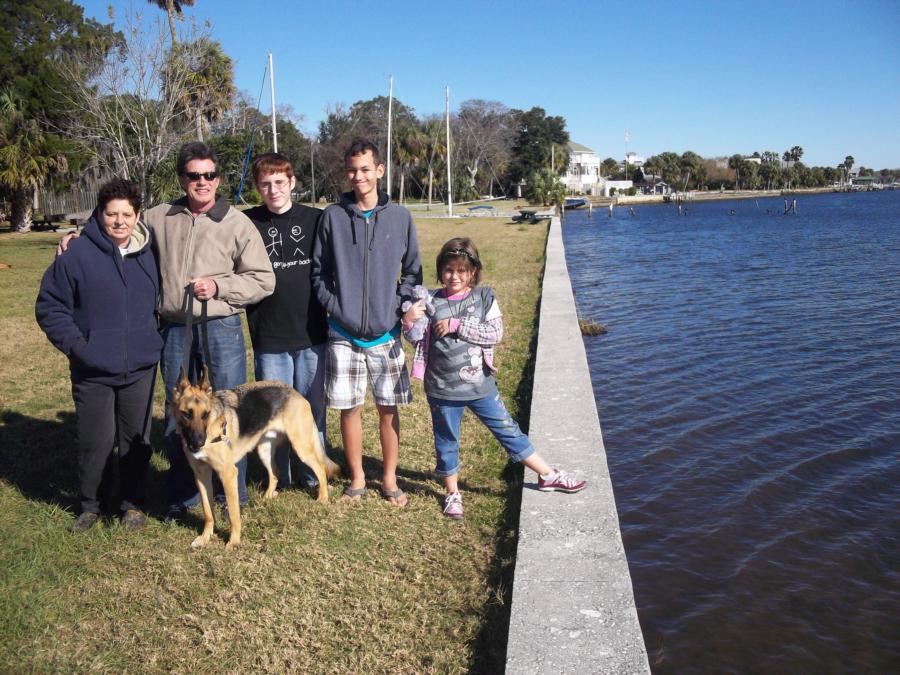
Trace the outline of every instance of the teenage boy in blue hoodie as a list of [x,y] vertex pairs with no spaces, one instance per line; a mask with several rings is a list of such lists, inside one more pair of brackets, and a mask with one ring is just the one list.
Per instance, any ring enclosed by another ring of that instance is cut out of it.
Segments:
[[383,463],[381,495],[393,505],[403,508],[408,499],[397,484],[396,472],[399,450],[399,415],[397,407],[411,402],[409,377],[400,340],[401,300],[411,298],[413,286],[422,283],[422,269],[416,232],[410,213],[403,207],[391,202],[388,194],[378,191],[378,181],[385,172],[377,147],[366,139],[357,139],[344,155],[347,179],[353,191],[343,194],[339,202],[326,208],[320,220],[312,258],[312,283],[318,298],[328,314],[329,329],[326,362],[326,404],[341,411],[341,433],[351,481],[344,491],[344,500],[359,500],[366,492],[363,458],[361,412],[369,381],[372,387],[378,414]]

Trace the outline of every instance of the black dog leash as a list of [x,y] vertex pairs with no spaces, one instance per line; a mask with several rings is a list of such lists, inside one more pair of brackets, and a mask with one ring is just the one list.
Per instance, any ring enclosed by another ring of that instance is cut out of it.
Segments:
[[[193,282],[185,286],[186,300],[186,315],[182,365],[187,376],[190,371],[191,354],[193,343],[193,305],[195,296]],[[210,354],[207,323],[208,319],[206,300],[201,300],[200,321],[199,327],[204,357],[206,363],[210,385],[215,390],[213,373],[208,360]]]

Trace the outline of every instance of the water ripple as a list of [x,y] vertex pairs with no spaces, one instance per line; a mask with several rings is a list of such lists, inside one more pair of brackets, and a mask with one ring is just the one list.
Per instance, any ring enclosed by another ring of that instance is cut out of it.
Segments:
[[780,199],[698,203],[682,218],[672,206],[636,207],[636,218],[619,212],[611,219],[579,213],[568,215],[563,229],[568,263],[579,311],[607,326],[609,334],[585,341],[641,621],[654,672],[888,672],[900,661],[900,639],[894,626],[900,610],[900,462],[895,461],[900,435],[900,192],[799,197],[797,216],[782,216]]

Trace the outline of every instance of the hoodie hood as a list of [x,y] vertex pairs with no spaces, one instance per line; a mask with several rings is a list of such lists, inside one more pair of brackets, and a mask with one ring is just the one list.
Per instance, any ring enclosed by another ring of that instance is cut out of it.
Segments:
[[[340,204],[345,210],[350,218],[351,230],[353,244],[358,244],[356,222],[358,218],[366,220],[366,216],[356,203],[356,197],[354,191],[350,191],[341,194]],[[379,212],[383,211],[391,202],[389,195],[387,193],[379,191],[378,196],[378,202],[372,211],[370,218],[372,222],[374,222],[372,234],[369,244],[370,250],[374,242],[374,231],[378,224],[378,218]]]
[[[98,206],[84,224],[84,234],[101,250],[108,253],[116,252],[117,246],[105,232],[101,223],[101,214]],[[140,220],[135,223],[126,251],[126,255],[138,253],[150,245],[150,231]]]
[[[339,204],[349,212],[363,216],[362,210],[357,206],[355,194],[353,191],[342,193]],[[378,191],[378,201],[374,211],[379,211],[386,207],[392,201],[386,192]]]

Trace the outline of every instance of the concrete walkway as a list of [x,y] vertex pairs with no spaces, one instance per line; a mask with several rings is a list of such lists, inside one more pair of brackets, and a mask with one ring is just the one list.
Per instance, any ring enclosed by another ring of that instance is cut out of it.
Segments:
[[523,492],[507,654],[507,673],[650,673],[647,656],[639,624],[593,393],[564,254],[559,218],[552,219],[547,247],[529,436],[537,450],[550,462],[589,480],[589,487],[576,495],[538,493],[533,472],[527,471]]

